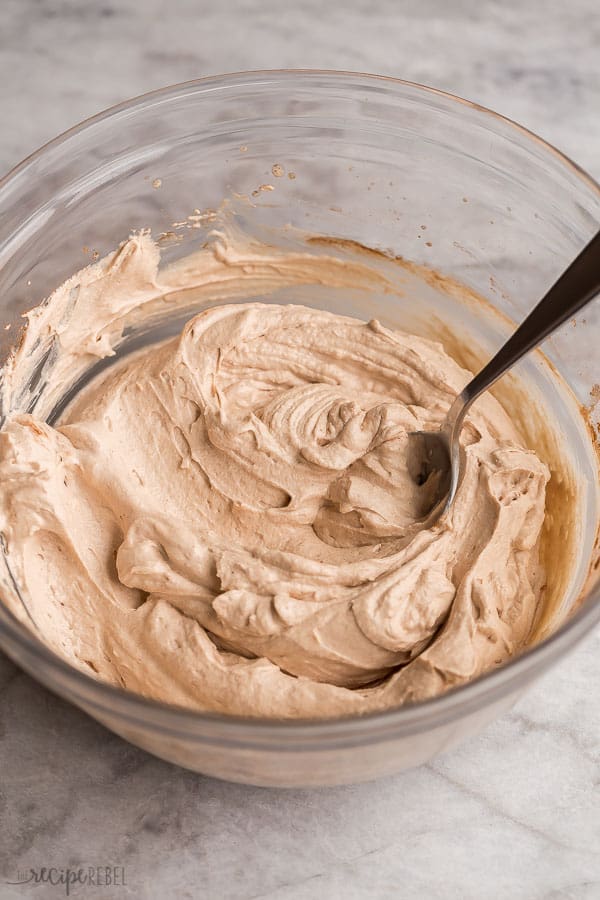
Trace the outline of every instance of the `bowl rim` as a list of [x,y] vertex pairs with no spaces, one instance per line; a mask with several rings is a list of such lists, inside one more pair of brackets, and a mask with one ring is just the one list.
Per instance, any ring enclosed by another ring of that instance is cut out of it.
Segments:
[[[0,646],[24,669],[54,691],[86,709],[94,708],[99,715],[118,715],[143,725],[157,725],[174,735],[221,744],[259,747],[262,739],[271,750],[273,741],[283,742],[279,749],[292,749],[293,741],[344,742],[359,744],[421,731],[426,727],[440,725],[455,719],[457,712],[466,715],[481,708],[480,699],[507,695],[527,670],[539,675],[560,657],[559,649],[568,650],[585,637],[600,620],[600,584],[585,597],[578,609],[554,633],[510,659],[506,663],[444,693],[428,699],[358,716],[300,719],[280,719],[245,717],[183,707],[146,697],[99,680],[76,668],[52,650],[20,621],[0,599]],[[39,147],[0,178],[0,194],[33,163],[53,149],[96,124],[124,112],[151,106],[160,101],[201,91],[265,84],[271,81],[309,82],[318,78],[346,84],[351,79],[365,84],[380,83],[390,89],[410,89],[421,95],[440,97],[453,108],[465,107],[508,131],[514,130],[525,143],[533,143],[568,170],[590,191],[600,199],[600,185],[576,163],[554,146],[520,124],[475,102],[436,88],[395,77],[350,71],[306,68],[239,71],[189,80],[144,93],[109,107],[83,120]],[[44,665],[44,673],[38,671],[39,661]]]
[[475,111],[515,130],[522,136],[532,141],[553,155],[600,197],[600,185],[586,170],[553,144],[511,118],[459,95],[415,81],[360,71],[310,68],[279,69],[237,70],[216,75],[210,75],[175,83],[139,94],[109,106],[79,122],[42,144],[7,171],[0,179],[0,189],[46,151],[60,144],[89,127],[128,109],[172,95],[180,95],[194,92],[197,88],[221,85],[232,86],[236,84],[260,84],[263,79],[270,78],[311,79],[317,77],[330,77],[334,80],[352,78],[363,79],[368,82],[380,82],[398,87],[413,88],[420,92],[442,98]]

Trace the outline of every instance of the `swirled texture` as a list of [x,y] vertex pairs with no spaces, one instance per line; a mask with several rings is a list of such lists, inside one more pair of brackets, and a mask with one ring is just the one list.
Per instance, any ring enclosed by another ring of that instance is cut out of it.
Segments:
[[545,580],[537,559],[548,470],[532,451],[523,448],[504,409],[489,395],[476,404],[464,433],[465,472],[452,511],[432,529],[412,535],[407,529],[427,503],[428,484],[418,487],[408,473],[406,432],[436,428],[468,376],[436,343],[370,323],[304,307],[254,303],[211,308],[189,321],[180,337],[129,358],[83,391],[56,429],[28,415],[14,414],[1,434],[0,520],[13,566],[45,638],[72,661],[117,685],[177,704],[250,716],[317,717],[362,713],[436,695],[504,661],[528,640]]

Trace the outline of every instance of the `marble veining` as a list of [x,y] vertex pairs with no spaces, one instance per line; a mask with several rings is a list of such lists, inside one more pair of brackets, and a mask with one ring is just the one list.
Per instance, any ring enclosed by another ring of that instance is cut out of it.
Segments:
[[[126,887],[73,890],[72,896],[108,897],[303,900],[310,898],[439,898],[445,900],[596,900],[600,894],[600,631],[594,633],[563,663],[546,676],[509,713],[477,737],[426,767],[370,784],[308,791],[277,791],[223,783],[180,770],[130,746],[73,707],[52,696],[0,654],[0,897],[5,900],[64,897],[64,887],[7,885],[30,867],[125,866]],[[600,179],[600,10],[596,0],[572,0],[570,4],[423,0],[416,5],[389,0],[338,3],[241,0],[224,4],[177,2],[4,0],[0,14],[0,171],[5,171],[53,135],[112,103],[153,88],[205,74],[249,68],[292,66],[358,69],[419,80],[476,100],[520,121],[568,153]]]

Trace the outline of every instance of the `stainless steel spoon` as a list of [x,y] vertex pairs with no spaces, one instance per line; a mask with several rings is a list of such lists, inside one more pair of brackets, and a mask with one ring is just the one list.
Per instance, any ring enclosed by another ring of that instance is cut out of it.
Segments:
[[466,414],[473,402],[526,354],[600,293],[600,231],[590,242],[564,272],[503,346],[479,373],[472,379],[455,399],[440,430],[435,432],[414,432],[409,434],[408,456],[410,471],[417,483],[423,484],[432,476],[435,485],[430,512],[414,524],[421,528],[431,527],[440,516],[447,511],[454,500],[460,479],[459,437]]

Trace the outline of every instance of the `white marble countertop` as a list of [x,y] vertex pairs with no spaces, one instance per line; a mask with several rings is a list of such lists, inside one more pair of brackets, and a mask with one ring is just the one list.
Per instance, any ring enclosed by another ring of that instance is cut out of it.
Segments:
[[[123,742],[82,713],[47,692],[0,654],[0,898],[64,897],[64,887],[8,886],[22,871],[43,866],[125,866],[126,887],[73,889],[71,896],[157,898],[345,898],[440,898],[444,900],[589,900],[600,897],[600,632],[596,632],[503,718],[478,737],[430,765],[373,784],[307,791],[276,791],[221,783],[172,767]],[[263,67],[319,67],[380,72],[434,85],[490,106],[535,130],[600,179],[600,8],[597,0],[473,2],[466,0],[353,0],[349,2],[250,0],[220,3],[152,0],[3,0],[0,20],[0,173],[66,127],[109,105],[146,90],[206,74]]]

